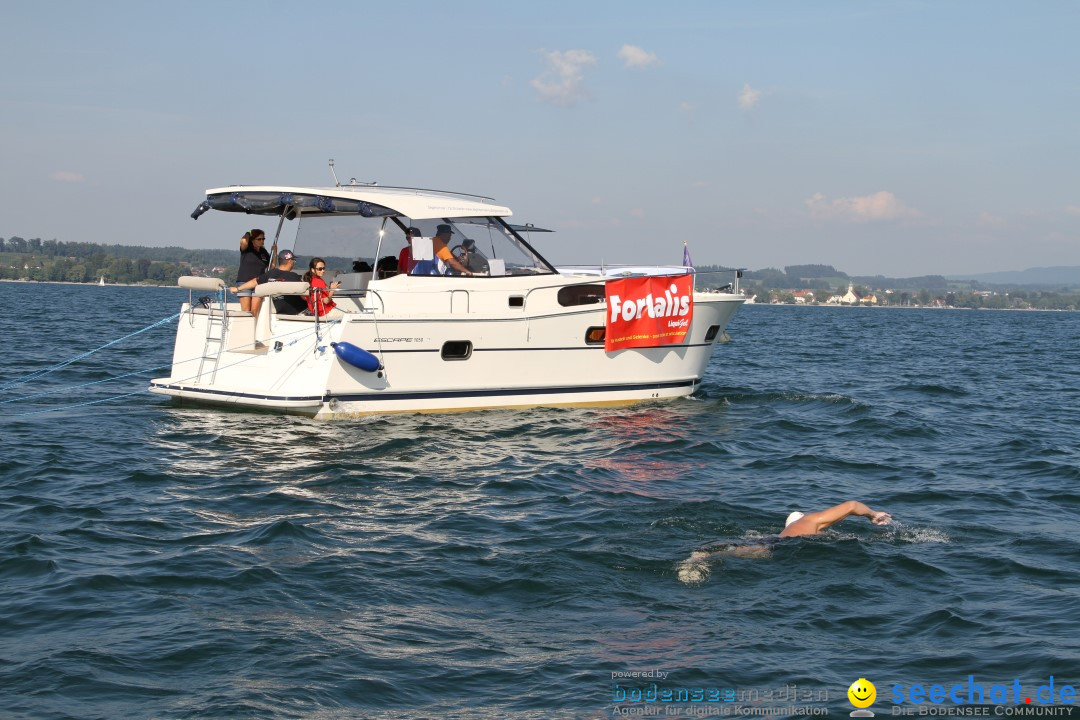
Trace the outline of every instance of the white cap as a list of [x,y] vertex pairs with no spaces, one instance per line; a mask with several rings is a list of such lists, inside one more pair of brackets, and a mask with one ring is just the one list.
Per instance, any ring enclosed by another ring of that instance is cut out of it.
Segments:
[[806,515],[802,512],[798,511],[792,511],[787,517],[785,523],[785,527],[789,526]]

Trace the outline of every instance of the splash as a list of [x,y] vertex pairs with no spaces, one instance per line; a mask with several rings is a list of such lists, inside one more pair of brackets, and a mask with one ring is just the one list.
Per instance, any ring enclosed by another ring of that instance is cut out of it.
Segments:
[[896,541],[901,543],[924,544],[948,543],[952,540],[949,535],[940,529],[927,527],[909,527],[898,524],[894,522],[893,533]]
[[893,544],[927,544],[948,543],[952,540],[947,533],[937,528],[925,527],[912,527],[901,524],[894,520],[885,528],[886,532],[882,532],[867,534],[859,532],[846,532],[829,529],[815,536],[807,536],[800,539],[807,541],[834,542],[839,541],[856,541],[866,544],[881,542]]
[[698,585],[703,583],[708,577],[711,572],[708,560],[712,553],[700,551],[693,551],[689,557],[676,565],[676,571],[679,581],[687,585]]
[[688,585],[697,585],[702,583],[707,579],[711,572],[712,565],[726,558],[766,559],[772,557],[772,549],[770,545],[759,542],[751,544],[731,544],[723,545],[707,550],[693,551],[687,559],[682,561],[676,565],[676,573],[679,580]]

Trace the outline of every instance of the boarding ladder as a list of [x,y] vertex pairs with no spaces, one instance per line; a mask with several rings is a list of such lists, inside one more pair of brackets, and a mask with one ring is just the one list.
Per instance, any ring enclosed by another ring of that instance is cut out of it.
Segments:
[[[198,306],[207,310],[207,318],[203,349],[199,359],[199,366],[194,378],[196,383],[201,383],[209,365],[209,384],[214,384],[222,353],[225,348],[229,321],[224,288],[224,281],[218,278],[208,278],[188,276],[178,278],[178,285],[189,290],[189,325],[194,326],[195,311]],[[194,290],[207,290],[216,292],[216,296],[204,297],[194,300],[193,296]]]
[[[210,360],[213,362],[209,383],[213,384],[216,378],[216,374],[225,345],[228,325],[228,314],[223,300],[209,302],[209,314],[207,319],[205,341],[197,378],[201,382],[204,365]],[[211,349],[212,344],[216,344],[216,352]]]

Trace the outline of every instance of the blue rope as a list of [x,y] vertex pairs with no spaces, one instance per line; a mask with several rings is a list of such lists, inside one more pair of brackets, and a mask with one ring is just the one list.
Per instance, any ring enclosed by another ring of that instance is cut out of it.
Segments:
[[66,392],[132,376],[155,371],[171,367],[171,363],[164,365],[143,369],[103,379],[70,386],[65,386],[41,392],[0,401],[0,405],[28,400],[61,392]]
[[104,349],[178,318],[181,313],[176,313],[139,330],[105,344],[95,349],[86,352],[50,367],[30,374],[22,378],[0,384],[0,390],[6,390],[12,387],[39,379],[57,370],[64,368],[97,352]]
[[85,406],[97,404],[141,394],[146,391],[140,390],[129,393],[91,401],[70,405],[28,412],[13,414],[13,417],[18,417],[35,415],[62,410],[72,409]]
[[[36,394],[13,399],[11,400],[0,401],[0,404],[33,398],[51,394],[58,392],[76,389],[114,380],[170,367],[173,365],[169,364],[135,371],[114,377],[73,386],[68,386]],[[20,417],[29,416],[77,408],[111,401],[142,394],[145,390],[140,390],[134,392],[68,405],[8,415],[8,417]],[[282,335],[274,336],[269,340],[274,340],[279,338],[283,338],[307,332],[315,335],[315,330],[308,330],[306,328]],[[235,366],[253,359],[257,356],[252,356],[224,366],[226,368]],[[192,378],[198,377],[201,373],[195,373],[179,380],[178,382],[183,382]],[[178,365],[199,360],[201,356],[175,363]],[[341,322],[338,320],[333,320],[325,324],[329,326]],[[179,313],[171,318],[167,318],[154,325],[156,325],[174,318],[180,315]],[[294,338],[289,344],[297,342],[302,338]],[[73,362],[75,359],[67,363]]]

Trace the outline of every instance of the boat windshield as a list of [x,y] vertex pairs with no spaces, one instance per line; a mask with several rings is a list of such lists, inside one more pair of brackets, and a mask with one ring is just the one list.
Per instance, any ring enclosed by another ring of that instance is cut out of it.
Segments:
[[448,248],[477,275],[504,275],[549,274],[557,271],[504,222],[496,217],[458,218],[413,221],[400,216],[366,218],[356,215],[337,215],[311,216],[303,215],[299,222],[293,249],[298,255],[297,272],[303,272],[313,256],[323,258],[329,267],[344,272],[377,272],[377,278],[389,277],[403,270],[397,267],[398,256],[407,243],[407,232],[410,227],[418,228],[421,237],[432,238],[441,224],[450,224],[452,232]]

